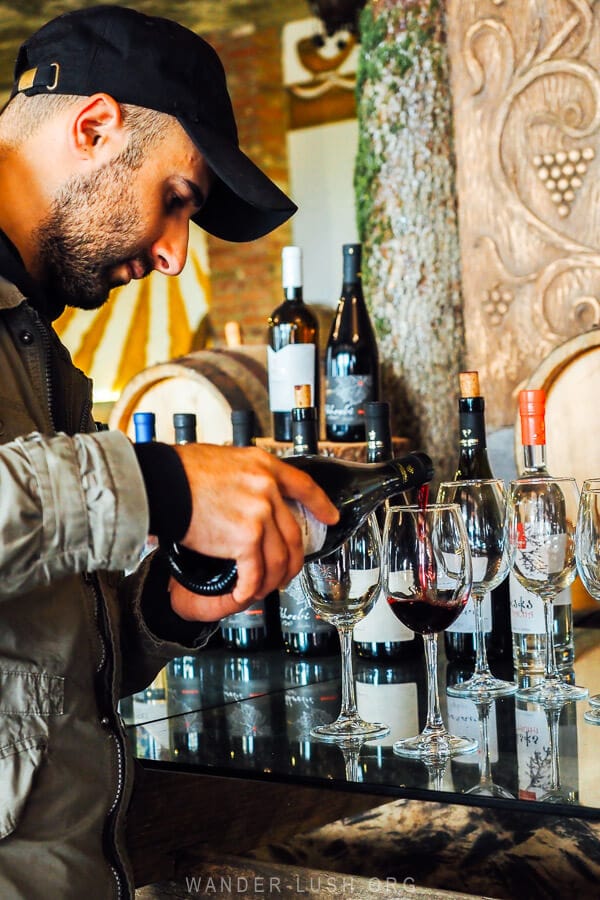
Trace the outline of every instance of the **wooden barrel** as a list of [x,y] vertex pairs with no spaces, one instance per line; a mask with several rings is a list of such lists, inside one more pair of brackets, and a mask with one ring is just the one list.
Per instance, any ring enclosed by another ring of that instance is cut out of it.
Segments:
[[148,367],[128,382],[110,414],[109,428],[120,429],[134,439],[133,414],[137,411],[151,411],[156,414],[157,440],[172,443],[174,439],[172,419],[173,413],[186,412],[197,414],[198,441],[221,444],[232,440],[231,409],[250,408],[255,411],[258,436],[265,436],[271,433],[271,426],[268,397],[266,345],[245,345],[231,349],[202,350],[167,362]]
[[[522,387],[524,389],[543,389],[546,393],[546,428],[548,469],[555,476],[574,476],[580,486],[585,478],[600,477],[600,429],[596,411],[600,396],[600,329],[593,329],[567,341],[553,350],[541,363]],[[517,469],[521,468],[522,458],[520,418],[517,411],[515,427],[515,453]]]

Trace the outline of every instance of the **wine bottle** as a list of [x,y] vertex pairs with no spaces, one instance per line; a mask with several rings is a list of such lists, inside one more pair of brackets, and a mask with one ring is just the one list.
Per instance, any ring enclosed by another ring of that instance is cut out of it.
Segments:
[[[360,657],[380,661],[408,658],[423,652],[423,641],[394,615],[382,590],[370,612],[354,627],[353,635],[356,652]],[[384,462],[393,458],[392,447],[389,403],[382,401],[371,401],[366,406],[365,418],[367,445],[367,463]],[[383,532],[384,515],[378,515],[379,526]],[[378,508],[378,513],[385,513],[384,504]],[[398,502],[405,502],[402,495]]]
[[[459,456],[454,480],[483,479],[494,478],[487,451],[485,420],[485,401],[480,392],[478,372],[461,372],[459,376],[460,395],[458,403],[459,419]],[[482,609],[485,634],[486,652],[490,660],[510,659],[512,655],[512,638],[510,622],[510,603],[507,578],[499,586],[484,596]],[[475,661],[475,611],[472,597],[463,611],[445,633],[444,640],[447,660],[455,662]]]
[[175,439],[176,444],[196,443],[197,439],[197,418],[195,413],[173,413],[173,423]]
[[325,426],[327,439],[332,441],[359,442],[365,439],[365,411],[367,402],[379,400],[379,365],[377,343],[363,294],[361,272],[361,244],[343,244],[343,279],[341,295],[326,346],[325,361]]
[[[241,612],[233,614],[223,619],[220,628],[224,644],[229,648],[250,653],[280,645],[281,639],[279,624],[279,597],[277,591],[273,591],[263,599],[257,601]],[[255,415],[252,409],[232,410],[231,416],[233,437],[232,442],[234,446],[252,446],[255,441]]]
[[[336,629],[317,615],[311,607],[302,584],[301,576],[297,574],[280,593],[280,618],[283,644],[288,653],[306,657],[324,655],[339,652],[339,647]],[[316,410],[314,406],[294,407],[292,411],[292,436],[293,452],[296,456],[318,453],[318,427]]]
[[[546,642],[543,601],[539,596],[525,589],[511,572],[509,577],[511,621],[513,636],[513,657],[515,666],[520,673],[544,673]],[[549,475],[546,463],[545,394],[543,390],[525,390],[520,392],[519,403],[523,459],[520,477],[531,478],[542,478]],[[571,669],[575,656],[574,649],[573,618],[570,587],[566,589],[553,599],[553,637],[556,663],[559,668]]]
[[135,412],[133,415],[135,438],[135,443],[147,443],[156,440],[156,418],[154,413],[150,412]]
[[291,411],[294,406],[294,386],[300,384],[311,384],[312,405],[318,406],[319,359],[318,354],[318,321],[303,300],[302,253],[300,247],[288,246],[282,250],[282,278],[285,301],[272,312],[268,320],[268,339],[267,358],[269,402],[273,420],[273,436],[276,441],[291,441]]
[[[136,443],[148,443],[156,440],[156,418],[153,412],[140,411],[133,414],[133,418]],[[140,557],[140,560],[144,558],[158,546],[158,541],[155,535],[147,535]]]
[[[374,510],[387,498],[429,482],[434,475],[431,458],[421,452],[414,452],[385,462],[371,464],[318,455],[300,455],[287,458],[286,463],[307,472],[329,497],[340,512],[339,521],[331,527],[319,522],[309,511],[296,501],[287,501],[301,528],[306,561],[327,555],[343,544],[368,516]],[[173,576],[192,592],[214,596],[231,591],[237,577],[235,561],[208,557],[175,544],[166,549]]]

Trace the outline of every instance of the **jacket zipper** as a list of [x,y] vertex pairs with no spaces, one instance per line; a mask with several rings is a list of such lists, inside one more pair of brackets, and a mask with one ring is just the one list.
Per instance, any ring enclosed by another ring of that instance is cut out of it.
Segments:
[[[110,831],[110,848],[114,858],[108,861],[111,870],[115,879],[117,890],[117,897],[125,899],[131,896],[129,881],[115,838],[115,825],[118,807],[123,795],[125,780],[125,768],[123,740],[114,726],[110,732],[115,745],[117,768],[117,782],[113,801],[107,816],[107,821]],[[108,629],[106,623],[101,590],[98,583],[97,576],[93,573],[84,573],[84,580],[92,592],[94,599],[94,615],[101,648],[101,657],[96,669],[97,682],[100,687],[96,689],[97,696],[102,686],[108,681],[112,681],[112,673],[107,671],[109,660],[106,650],[108,639]],[[113,704],[112,691],[109,691],[112,711]],[[114,821],[109,821],[112,816]]]

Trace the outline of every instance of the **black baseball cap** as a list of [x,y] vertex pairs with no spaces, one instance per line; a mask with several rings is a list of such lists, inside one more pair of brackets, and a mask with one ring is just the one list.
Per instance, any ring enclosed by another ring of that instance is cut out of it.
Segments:
[[287,220],[296,210],[295,204],[240,150],[236,124],[222,64],[216,52],[205,40],[188,29],[168,19],[150,16],[122,6],[103,5],[68,12],[50,21],[23,43],[16,58],[13,94],[60,94],[89,96],[98,92],[108,93],[118,102],[157,110],[175,117],[204,156],[215,176],[208,200],[193,220],[211,234],[232,241],[249,241],[263,236]]

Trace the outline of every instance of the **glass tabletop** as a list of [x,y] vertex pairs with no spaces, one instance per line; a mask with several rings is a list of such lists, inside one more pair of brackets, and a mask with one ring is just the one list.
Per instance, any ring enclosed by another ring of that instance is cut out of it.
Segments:
[[[356,685],[359,710],[366,719],[385,721],[391,729],[385,738],[345,747],[316,740],[309,735],[313,725],[334,720],[340,705],[340,656],[306,659],[289,656],[282,650],[245,655],[212,648],[195,657],[184,657],[171,662],[149,689],[125,700],[120,707],[136,757],[149,766],[181,771],[302,784],[381,795],[514,808],[600,819],[600,765],[597,747],[600,730],[583,719],[588,702],[568,702],[556,713],[558,742],[551,741],[551,713],[536,704],[506,697],[484,706],[445,694],[446,684],[467,678],[472,671],[447,662],[439,639],[439,669],[442,712],[452,732],[480,739],[479,753],[455,758],[434,771],[419,761],[399,758],[392,750],[393,741],[421,730],[426,716],[426,681],[423,661],[377,665],[370,661],[356,659]],[[588,628],[576,631],[575,678],[593,694],[600,692],[600,630]],[[491,666],[500,677],[512,677],[511,669]],[[487,733],[488,740],[481,746],[481,736]]]

